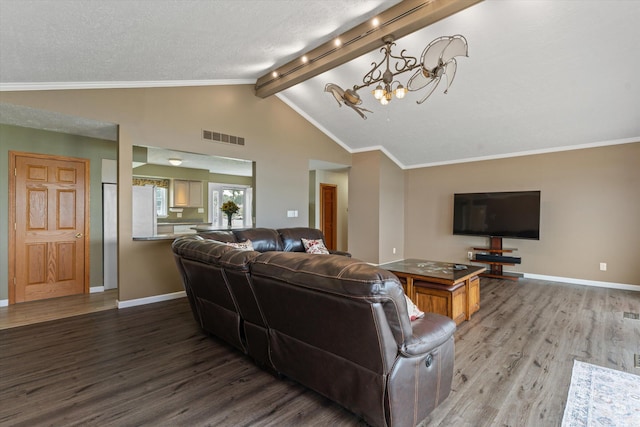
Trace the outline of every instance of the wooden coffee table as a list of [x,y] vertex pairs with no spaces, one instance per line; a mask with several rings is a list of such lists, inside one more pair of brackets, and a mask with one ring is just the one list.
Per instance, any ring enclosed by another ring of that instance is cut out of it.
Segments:
[[[485,271],[485,267],[449,263],[417,259],[406,259],[399,261],[380,265],[379,267],[392,272],[399,278],[407,294],[421,311],[438,313],[449,317],[459,324],[466,320],[469,320],[472,314],[480,309],[480,283],[479,274]],[[456,266],[460,266],[459,270]]]

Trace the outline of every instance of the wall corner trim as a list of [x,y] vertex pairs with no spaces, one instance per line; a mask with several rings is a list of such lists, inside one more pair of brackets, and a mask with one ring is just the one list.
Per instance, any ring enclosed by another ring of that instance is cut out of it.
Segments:
[[181,298],[186,297],[186,292],[184,291],[174,292],[174,293],[158,295],[136,299],[129,300],[123,301],[117,300],[117,308],[119,309],[149,304]]
[[9,300],[7,299],[2,299],[4,300],[0,300],[0,307],[6,307],[10,304],[8,304]]

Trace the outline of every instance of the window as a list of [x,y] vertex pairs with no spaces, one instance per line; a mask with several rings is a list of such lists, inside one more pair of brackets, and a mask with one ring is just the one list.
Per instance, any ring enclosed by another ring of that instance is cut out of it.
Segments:
[[156,187],[155,190],[156,207],[157,217],[168,217],[168,188],[160,187]]

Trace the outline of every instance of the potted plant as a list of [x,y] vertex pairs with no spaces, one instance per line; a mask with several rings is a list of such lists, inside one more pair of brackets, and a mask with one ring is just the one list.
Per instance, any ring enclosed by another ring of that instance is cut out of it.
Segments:
[[230,200],[222,204],[221,210],[227,215],[227,224],[230,229],[232,225],[232,219],[233,215],[239,211],[240,209],[236,203]]

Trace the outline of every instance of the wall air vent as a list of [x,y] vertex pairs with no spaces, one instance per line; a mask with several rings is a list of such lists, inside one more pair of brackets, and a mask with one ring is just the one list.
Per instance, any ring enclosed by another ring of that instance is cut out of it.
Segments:
[[208,130],[202,130],[202,139],[209,140],[224,143],[245,146],[245,139],[242,137],[225,134]]
[[623,312],[623,318],[638,320],[640,319],[640,315],[637,313],[627,312]]

